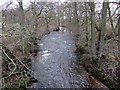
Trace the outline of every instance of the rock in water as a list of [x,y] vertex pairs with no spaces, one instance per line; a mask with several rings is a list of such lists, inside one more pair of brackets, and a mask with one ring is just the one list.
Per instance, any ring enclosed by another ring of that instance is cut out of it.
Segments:
[[36,88],[84,88],[89,87],[89,83],[87,79],[87,75],[85,71],[83,71],[82,67],[79,66],[81,65],[77,65],[77,59],[74,53],[75,49],[76,49],[75,44],[73,37],[70,33],[66,32],[65,33],[57,32],[51,32],[51,33],[43,37],[39,43],[38,42],[40,51],[37,56],[37,59],[32,62],[32,68],[34,72],[34,77],[38,80],[38,84],[37,84]]

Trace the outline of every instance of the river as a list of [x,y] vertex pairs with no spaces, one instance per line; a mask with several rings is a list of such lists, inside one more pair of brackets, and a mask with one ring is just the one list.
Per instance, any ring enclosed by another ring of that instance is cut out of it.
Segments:
[[83,66],[78,65],[78,61],[76,56],[74,52],[76,50],[74,38],[72,34],[68,31],[64,32],[52,32],[49,34],[44,36],[38,43],[39,48],[39,52],[36,60],[32,61],[32,69],[34,72],[34,76],[38,81],[38,85],[37,83],[36,88],[84,88],[89,87],[89,83],[87,78],[87,74],[86,73],[82,67]]

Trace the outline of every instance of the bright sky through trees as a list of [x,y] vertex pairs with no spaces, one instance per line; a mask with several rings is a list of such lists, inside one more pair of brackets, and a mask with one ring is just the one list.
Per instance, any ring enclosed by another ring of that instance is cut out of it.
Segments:
[[[16,8],[18,5],[18,1],[20,0],[0,0],[0,10],[3,9],[5,9],[8,4],[10,4],[9,7],[10,8]],[[39,1],[38,2],[42,1],[55,2],[59,2],[64,3],[66,1],[81,1],[81,2],[86,0],[24,0],[23,1],[23,7],[26,8],[30,5],[30,1],[31,2],[37,1],[35,2]],[[109,2],[117,2],[120,0],[109,0]],[[96,2],[103,2],[103,0],[93,0]],[[116,5],[115,5],[111,7],[113,8],[113,11],[115,7],[116,9]],[[12,4],[9,3],[12,2]],[[87,0],[88,1],[90,0]]]

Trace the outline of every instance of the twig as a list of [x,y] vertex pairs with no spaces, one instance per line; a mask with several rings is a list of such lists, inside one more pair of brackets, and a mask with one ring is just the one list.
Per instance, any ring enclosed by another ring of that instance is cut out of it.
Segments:
[[110,17],[106,20],[109,21],[109,19],[113,17],[118,9],[120,8],[120,6],[118,6],[115,10],[111,16],[112,17]]
[[[14,56],[20,63],[22,65],[29,71],[32,73],[34,72],[27,67],[26,66],[18,57],[14,55]],[[7,58],[10,59],[13,64],[14,66],[15,64],[15,68],[16,70],[16,65],[13,60],[14,59],[12,59],[4,52],[6,51],[2,49]],[[11,75],[12,75],[12,74],[11,73]],[[5,78],[6,78],[6,77],[5,76]]]
[[2,78],[7,78],[11,76],[15,71],[17,67],[16,66],[16,65],[13,60],[13,59],[10,58],[6,53],[4,49],[2,49],[3,52],[6,57],[11,61],[14,66],[14,67],[13,71],[7,76]]
[[25,65],[21,60],[14,55],[17,60],[28,70],[31,72],[31,70],[27,67]]

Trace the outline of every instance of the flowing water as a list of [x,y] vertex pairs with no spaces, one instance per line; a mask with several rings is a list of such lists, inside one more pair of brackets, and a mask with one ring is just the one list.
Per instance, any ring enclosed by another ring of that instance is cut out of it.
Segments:
[[77,59],[75,53],[74,55],[75,48],[76,50],[75,43],[73,36],[70,32],[66,31],[68,32],[52,32],[49,34],[45,36],[40,40],[38,44],[39,46],[39,50],[40,50],[37,56],[37,59],[32,62],[32,68],[34,72],[34,76],[38,81],[38,85],[37,83],[36,88],[82,88],[89,87],[89,85],[88,81],[86,77],[86,75],[83,70],[81,66],[80,68],[78,64],[77,66]]

